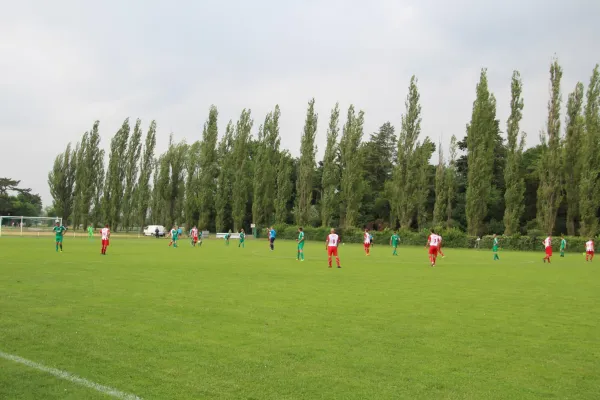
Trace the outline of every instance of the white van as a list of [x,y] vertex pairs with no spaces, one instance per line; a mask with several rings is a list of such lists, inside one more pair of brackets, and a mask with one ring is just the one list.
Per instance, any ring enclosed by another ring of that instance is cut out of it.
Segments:
[[158,236],[161,237],[165,236],[166,232],[166,230],[164,226],[160,225],[150,225],[146,227],[143,229],[144,236],[154,236],[156,235],[156,231],[158,228]]

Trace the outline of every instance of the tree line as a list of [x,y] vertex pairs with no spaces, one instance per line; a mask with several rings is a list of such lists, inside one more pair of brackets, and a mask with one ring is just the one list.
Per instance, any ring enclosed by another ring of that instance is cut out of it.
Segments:
[[[511,77],[510,115],[504,123],[497,118],[495,97],[489,88],[486,68],[482,70],[476,88],[471,117],[462,140],[453,135],[447,152],[421,133],[421,106],[417,77],[411,77],[399,131],[387,121],[366,138],[364,130],[365,113],[351,105],[343,117],[338,104],[331,109],[323,159],[317,160],[316,132],[319,116],[315,111],[315,99],[309,101],[300,142],[300,155],[296,158],[280,146],[280,109],[278,105],[259,122],[256,137],[252,133],[256,123],[250,109],[243,109],[237,121],[228,121],[223,134],[219,136],[218,109],[212,105],[200,139],[192,143],[176,142],[171,135],[167,151],[156,156],[156,122],[152,121],[147,128],[144,142],[142,123],[137,119],[132,129],[128,118],[112,138],[106,168],[104,151],[100,147],[99,121],[74,147],[70,144],[55,160],[48,180],[56,211],[75,226],[109,224],[114,229],[128,230],[150,224],[197,226],[211,231],[246,228],[250,225],[293,224],[312,226],[363,227],[417,229],[433,227],[458,228],[473,236],[490,233],[521,234],[533,232],[593,235],[597,234],[600,205],[600,76],[598,64],[594,68],[586,90],[580,81],[568,95],[563,129],[561,78],[564,72],[556,59],[550,65],[550,87],[547,122],[540,134],[540,145],[525,149],[526,134],[519,128],[525,107],[522,78],[516,70]],[[430,162],[437,149],[437,163]]]

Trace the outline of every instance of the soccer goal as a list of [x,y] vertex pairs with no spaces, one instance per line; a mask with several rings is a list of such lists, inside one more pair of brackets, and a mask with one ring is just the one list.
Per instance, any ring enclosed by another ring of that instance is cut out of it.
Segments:
[[0,236],[34,236],[51,235],[53,231],[53,227],[57,221],[62,225],[62,218],[56,217],[36,217],[14,216],[0,216]]

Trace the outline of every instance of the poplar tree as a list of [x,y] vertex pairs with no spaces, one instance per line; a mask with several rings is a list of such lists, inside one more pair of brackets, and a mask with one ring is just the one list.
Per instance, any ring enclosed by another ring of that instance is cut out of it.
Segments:
[[[153,159],[152,164],[152,181],[153,179],[152,188],[152,193],[150,209],[150,219],[152,224],[162,224],[166,225],[166,221],[163,219],[161,210],[165,210],[162,206],[162,192],[163,190],[161,186],[161,165],[163,164],[163,160],[164,155],[162,155],[157,159]],[[166,228],[170,228],[168,225]]]
[[476,89],[476,99],[473,104],[471,123],[467,125],[467,158],[468,166],[466,200],[467,229],[469,234],[474,236],[482,234],[484,229],[483,223],[488,211],[488,200],[491,194],[494,159],[494,148],[499,129],[496,117],[496,101],[494,96],[489,92],[487,74],[486,69],[482,69],[479,82]]
[[249,177],[250,175],[249,146],[250,137],[253,121],[251,118],[251,111],[244,108],[236,125],[233,147],[233,156],[234,174],[232,189],[232,213],[234,229],[239,230],[243,225],[247,204],[250,199],[251,186]]
[[305,225],[309,223],[312,196],[313,182],[313,175],[316,163],[315,158],[316,151],[315,140],[317,127],[318,117],[314,109],[315,100],[314,98],[309,101],[306,116],[303,134],[301,135],[300,155],[298,171],[298,179],[296,185],[296,223],[299,225]]
[[123,199],[123,227],[128,231],[132,226],[133,218],[136,214],[137,196],[137,182],[140,156],[142,147],[141,140],[142,133],[141,124],[141,120],[137,119],[132,135],[130,136],[125,157],[125,181]]
[[393,175],[393,180],[391,192],[392,199],[391,203],[394,216],[399,220],[401,227],[406,228],[410,228],[414,219],[418,204],[418,193],[419,187],[414,175],[418,168],[420,161],[417,152],[418,138],[421,131],[421,113],[420,96],[417,85],[418,79],[413,75],[410,81],[408,94],[405,102],[406,112],[402,116],[402,121],[401,128],[398,140],[397,163]]
[[[548,115],[546,132],[540,133],[540,139],[542,150],[538,166],[538,170],[539,184],[537,192],[537,219],[539,227],[547,234],[551,234],[554,230],[557,212],[562,200],[561,167],[560,112],[561,100],[560,83],[562,75],[562,69],[559,65],[557,60],[553,60],[550,69],[550,78],[551,88],[550,99],[548,103]],[[582,209],[582,216],[584,215],[583,208]],[[582,181],[582,191],[583,189],[583,179]]]
[[595,66],[591,77],[587,92],[587,96],[584,114],[585,122],[584,120],[585,129],[582,144],[581,158],[583,167],[581,172],[580,191],[580,196],[581,234],[590,237],[594,236],[598,230],[598,221],[597,217],[600,200],[600,184],[599,180],[600,170],[600,75],[598,64]]
[[93,125],[92,129],[89,133],[86,147],[84,163],[85,177],[85,188],[82,200],[81,211],[82,222],[85,227],[91,221],[95,227],[99,221],[101,213],[100,201],[103,191],[104,169],[104,150],[100,149],[101,138],[99,132],[99,121],[95,121]]
[[262,188],[262,197],[261,204],[263,208],[264,217],[267,224],[274,223],[276,189],[277,185],[277,167],[280,157],[280,131],[279,122],[281,114],[279,105],[276,105],[274,110],[270,115],[270,117],[264,128],[264,139],[265,149],[263,171],[264,186]]
[[[200,182],[200,176],[201,172],[200,165],[202,143],[199,141],[195,141],[188,149],[185,160],[185,172],[186,176],[185,187],[185,219],[186,227],[189,229],[196,224],[200,216],[200,200],[202,188]],[[202,229],[208,226],[206,226],[199,224],[198,227]],[[206,125],[204,131],[204,135],[206,135]]]
[[149,185],[150,177],[151,176],[154,162],[154,154],[156,143],[156,122],[152,121],[147,132],[144,145],[143,154],[141,159],[139,180],[138,181],[138,197],[137,216],[140,229],[141,231],[145,224],[149,208],[151,193]]
[[520,221],[524,211],[524,200],[525,186],[524,177],[522,169],[522,156],[525,143],[525,134],[520,132],[520,122],[522,118],[522,112],[524,105],[522,97],[522,83],[520,75],[518,71],[514,71],[511,83],[511,100],[510,104],[511,112],[507,122],[507,135],[508,141],[506,166],[504,172],[505,185],[506,189],[505,196],[504,226],[506,235],[512,235],[519,232]]
[[338,142],[337,141],[339,133],[339,103],[337,103],[331,112],[329,125],[327,133],[327,141],[324,155],[323,164],[322,186],[323,190],[321,205],[321,220],[322,226],[327,227],[331,226],[337,205],[338,205],[337,192],[339,191],[340,179],[339,155],[340,151]]
[[438,149],[438,164],[436,169],[435,184],[435,199],[433,221],[435,225],[439,225],[447,219],[447,208],[448,200],[447,202],[448,191],[446,186],[447,182],[446,181],[447,170],[445,163],[442,146],[440,141]]
[[277,190],[275,204],[275,220],[277,224],[283,224],[287,223],[289,212],[288,202],[291,199],[293,186],[292,185],[291,177],[293,170],[293,162],[291,157],[287,151],[283,151],[280,156],[277,171]]
[[48,175],[48,182],[51,195],[53,199],[53,207],[63,219],[64,225],[68,224],[69,219],[72,215],[74,203],[74,190],[76,170],[77,169],[76,160],[76,150],[71,148],[70,142],[64,152],[58,155],[55,159],[53,168]]
[[76,157],[76,164],[77,166],[75,174],[74,197],[73,224],[74,229],[78,229],[83,219],[84,219],[82,214],[90,212],[85,210],[84,209],[84,198],[87,187],[87,174],[85,161],[88,142],[88,132],[85,132],[80,143],[77,143],[75,151]]
[[429,220],[429,216],[427,212],[427,201],[430,193],[429,170],[430,166],[429,161],[435,150],[435,145],[427,136],[421,145],[419,145],[415,153],[415,158],[417,163],[415,169],[417,178],[416,201],[417,221],[419,229],[424,229],[426,224]]
[[363,134],[364,112],[360,110],[357,116],[353,104],[348,109],[347,119],[340,142],[341,180],[341,187],[344,227],[354,227],[358,218],[358,213],[363,192],[363,154],[360,150],[361,141]]
[[234,174],[233,169],[233,160],[232,156],[233,148],[233,134],[234,130],[233,123],[229,120],[224,137],[221,140],[218,147],[218,157],[220,169],[217,181],[217,188],[215,201],[216,215],[215,219],[216,229],[219,232],[225,232],[231,225],[231,209],[232,183]]
[[566,134],[564,150],[564,170],[565,192],[567,209],[566,224],[568,235],[572,236],[576,234],[576,223],[579,219],[579,195],[582,170],[582,162],[581,157],[583,152],[582,141],[584,137],[584,133],[585,121],[582,115],[582,109],[584,97],[584,87],[582,83],[578,82],[573,92],[569,95],[567,103],[566,128]]
[[200,166],[199,187],[199,196],[198,200],[199,210],[199,217],[198,226],[203,229],[212,229],[215,215],[215,201],[217,181],[219,170],[217,154],[218,130],[218,111],[215,105],[210,107],[209,116],[204,128],[202,143],[200,149],[199,168]]
[[454,206],[457,194],[456,174],[457,150],[457,140],[455,135],[452,135],[450,142],[450,155],[448,168],[446,170],[446,181],[445,186],[447,191],[446,220],[446,225],[449,229],[452,226]]
[[111,141],[108,169],[106,174],[105,187],[103,201],[103,213],[105,222],[116,232],[120,221],[124,187],[124,182],[126,166],[126,160],[125,156],[127,147],[127,143],[130,131],[129,120],[127,117],[120,128]]

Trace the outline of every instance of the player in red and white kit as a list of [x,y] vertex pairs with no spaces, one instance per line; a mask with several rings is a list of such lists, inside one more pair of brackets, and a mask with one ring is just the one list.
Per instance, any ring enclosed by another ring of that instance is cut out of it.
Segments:
[[552,263],[550,259],[552,255],[552,239],[550,234],[546,239],[542,242],[545,248],[545,254],[546,254],[543,260],[544,264],[547,260],[549,264],[550,263]]
[[371,236],[370,238],[369,230],[367,229],[365,229],[363,238],[364,248],[366,256],[370,256]]
[[439,239],[438,249],[438,253],[443,257],[441,258],[445,258],[445,256],[443,252],[442,251],[442,239],[441,235],[437,235]]
[[340,260],[338,254],[338,246],[340,241],[339,236],[335,233],[335,229],[331,229],[330,233],[326,240],[326,246],[328,257],[328,267],[332,269],[332,256],[335,256],[336,260],[337,268],[341,268],[340,264]]
[[198,242],[198,230],[196,226],[195,226],[191,229],[190,233],[191,237],[191,245],[195,247]]
[[101,253],[102,255],[106,255],[106,250],[109,245],[110,231],[108,224],[105,227],[101,229],[101,240],[102,246]]
[[434,267],[436,263],[437,257],[439,251],[440,241],[440,236],[439,236],[433,231],[431,231],[431,233],[428,238],[427,245],[428,247],[429,245],[429,259],[431,263],[431,266]]
[[591,262],[593,260],[594,254],[594,243],[592,239],[588,239],[590,240],[585,243],[586,249],[586,262],[589,261]]

